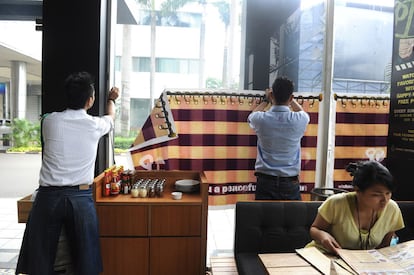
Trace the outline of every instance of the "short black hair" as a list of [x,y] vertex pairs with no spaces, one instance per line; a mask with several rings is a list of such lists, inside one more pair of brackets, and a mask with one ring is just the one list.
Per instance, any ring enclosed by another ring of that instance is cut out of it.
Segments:
[[77,72],[71,74],[66,78],[64,88],[65,86],[65,91],[67,99],[67,108],[77,110],[84,108],[85,105],[89,97],[93,96],[94,92],[94,81],[92,76],[87,72]]
[[294,89],[294,85],[293,81],[289,79],[285,76],[282,76],[275,79],[272,85],[272,92],[273,96],[276,101],[277,104],[282,104],[287,103],[289,99],[293,93]]
[[353,178],[352,185],[358,187],[361,192],[376,184],[382,184],[387,187],[391,191],[393,191],[395,187],[393,181],[393,177],[387,168],[377,161],[362,161],[355,163],[349,163],[346,168],[346,171],[350,172],[350,174]]

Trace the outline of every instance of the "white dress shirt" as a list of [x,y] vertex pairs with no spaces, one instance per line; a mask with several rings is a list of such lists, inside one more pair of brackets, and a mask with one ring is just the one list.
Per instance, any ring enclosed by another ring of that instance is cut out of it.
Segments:
[[94,169],[99,139],[113,128],[114,122],[110,116],[105,116],[99,117],[88,115],[84,109],[76,110],[67,109],[61,112],[55,112],[48,115],[43,119],[42,127],[43,141],[44,141],[42,165],[40,170],[39,183],[42,186],[71,186],[83,184],[92,184],[94,177]]
[[301,140],[310,121],[309,115],[304,111],[292,112],[288,106],[280,105],[270,107],[269,111],[263,112],[259,111],[251,113],[248,117],[248,122],[250,126],[257,134],[257,157],[255,166],[255,170],[264,174],[282,177],[298,176],[301,168]]

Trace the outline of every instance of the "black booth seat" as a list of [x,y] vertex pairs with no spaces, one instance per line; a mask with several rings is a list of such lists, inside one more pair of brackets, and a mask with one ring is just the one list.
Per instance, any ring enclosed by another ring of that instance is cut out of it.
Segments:
[[[253,275],[267,274],[257,254],[266,253],[278,253],[295,252],[295,249],[304,247],[311,239],[309,232],[310,227],[317,213],[317,209],[321,205],[322,201],[251,201],[247,202],[237,202],[235,210],[235,233],[234,252],[238,273],[241,275]],[[398,232],[401,242],[414,239],[414,201],[408,202],[398,202],[401,209],[406,227]]]

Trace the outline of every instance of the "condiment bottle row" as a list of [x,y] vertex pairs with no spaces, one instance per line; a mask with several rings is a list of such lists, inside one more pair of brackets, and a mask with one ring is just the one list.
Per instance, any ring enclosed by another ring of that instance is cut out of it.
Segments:
[[166,179],[140,179],[134,184],[133,185],[131,191],[131,196],[137,198],[147,198],[162,197],[163,195],[165,184]]

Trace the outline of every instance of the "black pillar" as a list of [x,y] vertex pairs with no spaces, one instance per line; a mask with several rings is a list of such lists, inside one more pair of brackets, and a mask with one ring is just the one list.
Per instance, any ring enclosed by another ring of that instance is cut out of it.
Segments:
[[[42,69],[42,114],[62,110],[66,107],[63,91],[63,84],[66,77],[71,73],[78,71],[87,71],[95,77],[96,100],[93,108],[88,112],[92,115],[104,115],[108,85],[109,35],[108,21],[109,15],[110,0],[65,0],[61,1],[51,0],[43,0],[43,36]],[[107,154],[106,145],[108,141],[106,136],[99,145],[96,167],[96,174],[102,172],[107,166]]]

